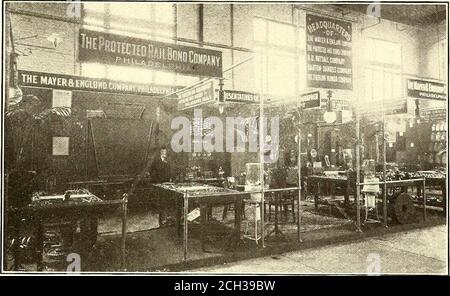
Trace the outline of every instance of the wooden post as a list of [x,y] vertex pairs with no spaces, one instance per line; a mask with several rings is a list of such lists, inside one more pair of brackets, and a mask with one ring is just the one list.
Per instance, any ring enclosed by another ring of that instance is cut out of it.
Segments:
[[382,148],[383,156],[383,181],[384,179],[383,188],[383,221],[384,227],[388,227],[387,220],[387,193],[386,172],[386,147],[385,130],[385,126],[384,107],[383,110],[383,120],[382,133],[383,131],[382,137],[383,137],[382,141],[383,149]]
[[[36,255],[36,259],[37,271],[43,271],[44,267],[43,262],[43,254],[44,238],[43,240],[44,232],[44,227],[43,222],[41,218],[37,221],[37,229],[36,233],[37,235],[36,239],[37,251],[35,255]],[[19,244],[19,239],[18,242]]]
[[241,236],[242,213],[243,203],[241,198],[239,197],[241,196],[235,196],[235,226],[236,246],[237,248],[240,244]]
[[355,149],[356,167],[356,219],[356,223],[357,231],[361,233],[360,220],[360,177],[361,179],[360,172],[360,126],[359,117],[357,113],[355,116],[357,141]]
[[302,188],[301,179],[301,131],[299,126],[298,133],[298,188],[299,186],[298,193],[298,205],[297,203],[298,216],[297,223],[298,223],[297,227],[298,235],[298,241],[302,243],[301,232],[301,214],[302,216],[301,209],[301,192]]
[[[9,221],[8,204],[7,202],[8,200],[9,172],[8,172],[4,174],[5,177],[4,182],[4,207],[3,211],[4,219],[4,230],[8,229],[9,225]],[[3,243],[3,266],[4,270],[8,270],[7,250],[7,246],[8,242],[6,239]],[[14,234],[12,238],[15,238]]]
[[447,193],[446,189],[447,183],[446,185],[446,180],[444,179],[441,185],[442,201],[443,212],[446,217],[447,215]]
[[5,90],[4,94],[5,102],[4,107],[5,105],[4,115],[8,111],[10,100],[9,88],[14,85],[15,81],[10,81],[12,72],[15,69],[11,69],[11,65],[15,64],[16,55],[15,50],[12,27],[9,10],[10,3],[5,3],[5,31],[4,29],[5,35],[5,45],[6,55],[5,53],[6,59],[4,64],[5,66],[5,74],[6,74],[4,78],[5,82]]
[[13,243],[12,248],[14,260],[14,271],[18,271],[20,266],[21,266],[20,257],[20,251],[19,244],[20,232],[21,222],[20,215],[17,211],[15,214],[14,212],[14,219],[12,222],[14,226],[13,231]]
[[260,171],[261,193],[261,206],[260,210],[261,214],[261,244],[264,249],[265,246],[265,217],[264,213],[265,205],[265,199],[264,188],[265,184],[264,175],[264,145],[265,141],[264,122],[264,98],[261,94],[260,98],[259,127],[259,155]]
[[[423,210],[424,221],[426,221],[427,217],[426,208],[426,199],[425,192],[426,180],[424,177],[422,184],[422,189],[423,205],[424,209]],[[446,198],[445,196],[444,198]]]
[[121,263],[122,265],[122,269],[126,269],[126,244],[127,224],[127,205],[128,199],[126,194],[125,194],[123,199],[125,203],[122,206],[123,215],[122,216],[122,232],[121,251],[122,259]]
[[184,251],[183,260],[185,261],[187,260],[188,246],[188,218],[187,220],[188,212],[188,197],[187,192],[185,192],[183,197],[184,203],[184,213],[183,211],[184,219],[184,238],[183,243]]

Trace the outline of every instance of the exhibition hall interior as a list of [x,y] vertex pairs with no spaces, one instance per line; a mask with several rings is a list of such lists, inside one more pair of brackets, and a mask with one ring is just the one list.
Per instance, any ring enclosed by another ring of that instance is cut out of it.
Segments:
[[[3,170],[3,272],[184,272],[288,252],[319,249],[371,237],[376,238],[418,230],[447,229],[448,21],[446,4],[332,4],[285,2],[270,3],[94,2],[36,2],[6,1],[4,19]],[[406,244],[413,250],[426,249],[449,255],[436,241],[446,241],[446,230]],[[327,269],[327,256],[314,255],[309,261],[321,263],[323,273],[340,272]],[[417,273],[412,264],[409,269],[392,269],[394,273]],[[365,262],[365,257],[349,248],[347,254]],[[438,271],[446,270],[447,256]],[[263,271],[256,266],[251,272]]]

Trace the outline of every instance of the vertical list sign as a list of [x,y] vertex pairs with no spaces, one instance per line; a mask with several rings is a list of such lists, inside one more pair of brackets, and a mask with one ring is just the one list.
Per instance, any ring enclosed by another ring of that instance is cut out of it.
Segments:
[[308,87],[317,88],[344,89],[351,90],[353,82],[352,63],[352,24],[349,22],[342,21],[311,14],[307,14],[306,19],[306,45],[307,67],[307,83]]

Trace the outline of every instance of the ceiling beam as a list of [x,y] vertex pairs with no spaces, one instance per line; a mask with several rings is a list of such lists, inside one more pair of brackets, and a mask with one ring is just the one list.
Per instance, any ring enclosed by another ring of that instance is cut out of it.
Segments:
[[[380,17],[387,20],[412,26],[420,26],[440,23],[445,20],[447,16],[446,7],[445,5],[397,5],[381,4]],[[332,4],[337,8],[350,10],[364,14],[366,14],[368,5],[364,4]]]

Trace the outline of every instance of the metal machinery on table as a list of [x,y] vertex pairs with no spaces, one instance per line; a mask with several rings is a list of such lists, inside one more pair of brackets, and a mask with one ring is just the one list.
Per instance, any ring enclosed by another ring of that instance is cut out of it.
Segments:
[[[120,207],[122,211],[121,266],[125,268],[125,248],[127,209],[127,199],[125,195],[123,199],[117,200],[103,200],[85,190],[68,190],[62,195],[48,195],[37,193],[33,195],[32,200],[28,205],[17,207],[9,207],[7,210],[8,226],[11,230],[8,253],[13,261],[13,269],[18,270],[21,266],[21,258],[25,247],[24,243],[31,245],[32,259],[37,265],[38,270],[44,270],[43,259],[44,255],[55,258],[63,256],[72,246],[64,246],[58,238],[64,236],[63,240],[67,240],[72,241],[77,221],[80,221],[82,243],[83,242],[89,250],[95,243],[97,239],[97,228],[98,218],[106,211]],[[32,236],[25,240],[21,237],[24,226],[31,226],[32,230]],[[45,231],[49,225],[55,226],[63,232],[59,235],[53,231]],[[29,243],[32,238],[34,243]]]
[[[401,224],[409,223],[413,220],[415,204],[418,204],[424,208],[424,214],[429,198],[424,198],[425,194],[423,188],[431,186],[437,186],[441,188],[442,194],[442,202],[440,206],[446,209],[446,200],[445,177],[441,176],[437,177],[432,177],[428,176],[422,172],[417,172],[402,180],[387,180],[384,183],[381,177],[378,183],[371,179],[359,183],[359,186],[379,186],[379,192],[375,197],[384,196],[385,186],[388,205],[387,214]],[[351,195],[355,195],[357,183],[356,182],[355,174],[350,173],[342,174],[324,175],[313,175],[307,177],[307,187],[308,193],[314,196],[315,209],[318,210],[320,205],[328,205],[331,213],[333,208],[338,209],[344,216],[348,218],[347,213],[352,208],[349,197]],[[417,190],[414,196],[408,192],[408,187],[416,187]],[[334,195],[344,195],[344,200],[342,201]],[[323,198],[323,193],[330,194],[331,198]],[[362,192],[364,195],[364,188]]]
[[445,214],[446,214],[447,208],[447,204],[446,175],[443,173],[438,173],[434,171],[419,171],[415,173],[420,176],[425,177],[425,181],[426,185],[428,188],[433,187],[437,187],[440,189],[441,193],[441,201],[439,202],[434,199],[426,202],[432,206],[439,206],[443,208]]

